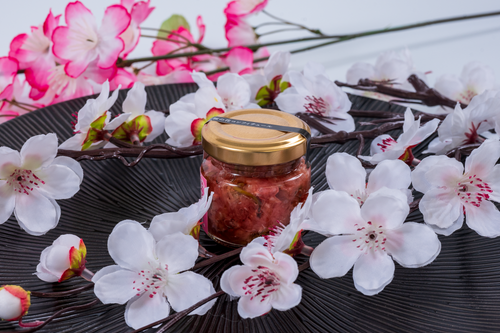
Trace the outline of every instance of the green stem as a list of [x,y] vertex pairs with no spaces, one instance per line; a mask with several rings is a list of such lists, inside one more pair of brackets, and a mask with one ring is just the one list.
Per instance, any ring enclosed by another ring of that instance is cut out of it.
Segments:
[[[500,11],[449,18],[424,22],[396,27],[369,31],[347,35],[326,35],[300,38],[266,43],[247,45],[245,47],[255,50],[261,47],[287,44],[292,43],[302,42],[326,39],[335,39],[335,40],[309,47],[296,50],[293,53],[301,52],[341,42],[357,38],[392,32],[405,30],[438,24],[487,17],[500,15]],[[194,52],[179,54],[173,54],[132,59],[122,60],[118,61],[117,66],[120,67],[127,67],[136,62],[154,61],[174,58],[226,52],[230,51],[232,47],[226,48],[199,50]]]

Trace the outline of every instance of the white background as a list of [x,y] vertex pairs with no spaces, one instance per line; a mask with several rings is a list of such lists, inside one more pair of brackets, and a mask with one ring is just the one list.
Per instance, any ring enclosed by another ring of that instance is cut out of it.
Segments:
[[[292,58],[293,68],[300,69],[308,61],[322,62],[328,69],[328,74],[332,79],[345,80],[346,70],[356,61],[374,62],[379,53],[389,50],[399,50],[407,46],[411,52],[416,68],[422,71],[432,71],[429,80],[431,85],[440,74],[449,73],[459,75],[464,64],[474,60],[480,61],[490,66],[500,76],[500,16],[446,24],[358,39],[295,55]],[[468,15],[491,11],[500,11],[500,0],[420,0],[416,1],[402,0],[269,0],[268,11],[276,15],[314,28],[318,28],[328,34],[345,34],[455,16]],[[224,35],[225,18],[223,10],[228,0],[151,0],[151,5],[157,7],[141,26],[159,28],[163,20],[175,13],[184,15],[191,24],[193,34],[197,37],[195,21],[198,14],[203,16],[207,29],[204,45],[214,47],[223,47],[227,45]],[[30,26],[42,24],[50,8],[55,15],[63,13],[68,0],[1,0],[2,8],[0,15],[0,55],[7,55],[12,38],[18,34],[30,31]],[[119,2],[119,0],[82,0],[100,22],[106,6]],[[142,39],[138,47],[128,58],[150,55],[152,39]],[[283,35],[277,34],[261,38],[263,42],[296,37],[308,34],[294,32]],[[263,14],[259,14],[249,20],[252,25],[271,20]],[[307,43],[272,47],[270,50],[299,48],[308,45]]]

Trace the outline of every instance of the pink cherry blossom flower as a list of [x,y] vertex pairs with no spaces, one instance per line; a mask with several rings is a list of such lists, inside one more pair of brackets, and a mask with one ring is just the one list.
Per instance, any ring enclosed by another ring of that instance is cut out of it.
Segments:
[[333,119],[326,119],[322,123],[327,127],[334,131],[338,131],[343,130],[349,132],[355,130],[354,119],[347,113],[352,105],[346,93],[341,90],[337,85],[320,72],[324,73],[322,66],[320,70],[317,64],[308,64],[304,70],[304,74],[294,71],[289,72],[291,87],[282,92],[275,100],[279,108],[283,111],[294,114],[298,112],[305,112],[322,117],[327,117]]
[[[123,123],[115,123],[117,128],[110,124],[106,128],[113,131],[112,136],[129,143],[137,141],[142,142],[150,142],[163,133],[164,129],[165,118],[164,113],[152,110],[146,112],[147,95],[143,83],[137,82],[129,91],[126,98],[123,103],[122,109],[123,113],[119,116]],[[115,147],[112,143],[107,143],[105,148]]]
[[134,84],[134,83],[138,81],[138,77],[133,73],[132,73],[130,69],[122,68],[118,68],[116,73],[112,80],[110,82],[110,88],[111,90],[115,90],[119,86],[123,87],[125,89],[132,88]]
[[464,104],[469,104],[474,96],[481,94],[487,90],[493,90],[495,87],[495,77],[491,68],[479,62],[470,62],[464,66],[460,78],[455,75],[446,74],[439,77],[434,86],[437,91],[449,98],[460,102]]
[[48,282],[61,282],[75,276],[80,276],[85,269],[86,259],[86,247],[82,239],[74,235],[68,234],[59,236],[52,245],[44,249],[41,254],[40,262],[37,266],[37,270],[36,275],[42,280]]
[[299,273],[296,261],[288,255],[280,252],[270,253],[267,248],[257,241],[253,241],[244,248],[240,254],[240,259],[244,265],[237,265],[232,267],[223,273],[221,280],[221,289],[233,297],[240,297],[238,304],[238,313],[243,318],[253,318],[264,315],[274,309],[281,311],[285,311],[296,306],[300,303],[302,295],[302,288],[298,285],[294,283]]
[[210,207],[213,196],[213,192],[208,196],[209,188],[205,188],[201,199],[197,202],[176,212],[170,212],[155,216],[151,222],[149,231],[157,241],[161,240],[164,236],[180,232],[186,235],[190,235],[197,239],[198,239],[201,225],[200,221]]
[[256,34],[251,25],[243,18],[238,16],[232,15],[227,15],[227,21],[225,25],[225,33],[228,44],[229,47],[240,46],[253,45],[258,43]]
[[121,0],[121,5],[126,8],[131,17],[130,25],[128,27],[120,36],[120,37],[124,42],[125,45],[123,50],[120,54],[120,58],[126,58],[130,52],[132,52],[138,44],[141,33],[140,24],[146,20],[151,13],[156,7],[150,7],[150,0],[145,1],[127,0]]
[[239,74],[240,75],[247,74],[251,74],[253,71],[253,51],[245,47],[240,46],[231,49],[225,56],[225,63],[230,67],[230,72]]
[[259,12],[263,10],[267,4],[269,0],[236,0],[228,3],[223,13],[227,16],[231,15],[238,16],[245,16]]
[[480,147],[472,151],[471,155],[465,161],[465,171],[462,164],[454,159],[443,156],[433,156],[425,158],[415,169],[412,173],[412,181],[416,190],[425,193],[419,204],[425,222],[440,234],[449,235],[462,226],[465,215],[467,225],[481,236],[490,237],[496,237],[500,235],[500,213],[492,201],[500,202],[500,166],[494,165],[500,157],[500,144],[499,140],[488,139]]
[[[215,293],[212,282],[201,275],[187,270],[193,267],[198,256],[198,242],[192,237],[178,232],[164,237],[157,243],[153,237],[141,224],[135,221],[125,220],[115,226],[108,239],[108,250],[116,265],[105,267],[96,273],[92,279],[95,284],[94,293],[105,304],[114,303],[123,304],[128,302],[125,312],[125,320],[128,325],[135,329],[152,323],[169,315],[171,307],[178,312],[188,308],[203,299]],[[203,315],[212,307],[216,299],[192,311],[189,315]]]
[[129,114],[122,114],[110,121],[111,115],[109,110],[118,97],[119,89],[115,90],[109,99],[109,83],[107,80],[102,86],[102,90],[99,96],[95,99],[88,99],[84,107],[77,113],[77,119],[74,125],[74,131],[75,135],[64,142],[60,145],[59,149],[76,150],[80,150],[93,149],[102,147],[105,143],[103,135],[109,130],[113,130],[122,124],[129,116]]
[[21,287],[16,285],[4,285],[0,287],[0,319],[8,321],[18,321],[19,319],[21,325],[21,318],[26,315],[31,304],[30,296],[30,292],[25,290]]
[[12,89],[10,89],[11,94],[3,97],[8,99],[1,103],[0,110],[0,123],[4,122],[11,119],[37,109],[45,105],[39,102],[44,102],[42,101],[35,101],[29,97],[30,92],[31,88],[27,82],[23,80],[22,82],[19,77],[15,77],[12,85]]
[[33,136],[27,140],[19,152],[6,147],[0,147],[0,223],[5,222],[14,212],[20,226],[31,235],[42,235],[57,226],[60,216],[60,208],[55,200],[71,198],[78,190],[83,177],[83,172],[79,163],[68,157],[56,157],[57,151],[57,138],[55,134]]
[[34,99],[38,99],[42,97],[44,92],[49,88],[48,76],[44,74],[56,65],[56,59],[52,52],[52,33],[59,24],[60,15],[54,17],[51,10],[43,24],[37,27],[32,27],[32,35],[22,34],[15,37],[11,43],[10,48],[9,56],[18,60],[21,69],[25,69],[25,73],[26,79],[33,88],[30,97]]
[[112,5],[106,9],[102,22],[101,27],[97,28],[93,14],[80,2],[76,1],[68,4],[65,11],[65,19],[67,26],[60,26],[55,29],[52,36],[52,40],[54,44],[53,51],[56,56],[67,61],[65,65],[65,70],[68,75],[75,78],[81,75],[92,61],[97,59],[97,65],[99,68],[106,69],[114,66],[119,55],[123,50],[125,45],[119,35],[127,29],[130,23],[130,16],[125,7],[118,5]]
[[371,156],[360,156],[358,157],[369,162],[375,164],[388,159],[390,160],[399,159],[410,165],[411,165],[414,159],[411,149],[417,145],[435,132],[440,122],[438,119],[434,119],[421,126],[420,125],[420,118],[415,120],[413,114],[409,108],[407,108],[404,119],[403,132],[396,140],[387,134],[381,135],[373,140],[370,149]]
[[384,289],[393,279],[395,267],[393,260],[397,261],[402,267],[413,268],[422,267],[432,262],[440,252],[441,244],[435,232],[427,225],[411,222],[403,223],[408,215],[409,209],[406,196],[398,190],[383,188],[371,194],[360,208],[358,201],[345,192],[329,190],[321,192],[313,204],[312,213],[313,219],[324,226],[329,226],[325,234],[336,235],[327,239],[317,246],[310,257],[310,264],[313,271],[323,279],[344,276],[354,265],[353,278],[356,289],[366,295],[375,295]]
[[400,160],[382,160],[369,175],[367,180],[367,174],[360,161],[355,157],[343,152],[331,155],[327,160],[325,173],[330,189],[338,191],[344,191],[356,200],[361,206],[366,201],[370,194],[375,192],[384,187],[392,189],[399,190],[411,200],[412,198],[411,192],[408,188],[411,183],[411,171],[408,165]]
[[479,139],[479,134],[489,130],[498,126],[498,110],[500,107],[500,94],[494,91],[486,91],[481,94],[473,97],[469,105],[464,109],[457,103],[454,111],[448,114],[438,129],[438,133],[439,137],[430,142],[428,148],[424,153],[428,153],[443,154],[452,149],[461,145],[477,143]]
[[261,106],[274,102],[278,95],[286,89],[290,87],[289,78],[287,74],[290,64],[291,53],[287,51],[277,51],[270,56],[269,60],[262,70],[250,75],[244,75],[245,80],[250,84],[252,97],[256,103],[257,103]]
[[18,61],[10,57],[0,57],[0,99],[6,98],[12,94],[13,84],[14,78],[16,77],[18,69]]

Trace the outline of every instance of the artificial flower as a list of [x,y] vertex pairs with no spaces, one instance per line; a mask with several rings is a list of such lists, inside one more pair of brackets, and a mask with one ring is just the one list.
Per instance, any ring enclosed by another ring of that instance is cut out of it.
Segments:
[[343,152],[331,155],[327,160],[325,173],[330,189],[345,192],[358,201],[360,207],[364,203],[371,193],[373,193],[384,187],[392,189],[399,190],[411,200],[411,192],[408,188],[411,183],[411,171],[408,165],[399,160],[385,160],[380,162],[370,174],[367,181],[367,174],[360,161],[355,157]]
[[19,224],[25,231],[32,235],[42,235],[57,226],[60,215],[60,208],[55,200],[71,198],[78,190],[83,177],[83,172],[79,163],[68,157],[57,157],[57,136],[52,133],[45,135],[39,135],[32,137],[26,141],[20,152],[11,149],[7,147],[0,147],[0,223],[4,222],[14,213]]
[[259,12],[263,10],[267,4],[269,0],[236,0],[228,3],[224,10],[224,14],[227,15],[241,16],[245,16]]
[[208,196],[209,189],[204,187],[202,198],[197,202],[176,212],[165,213],[154,217],[151,223],[149,230],[154,237],[156,241],[161,240],[164,236],[180,232],[186,235],[190,235],[197,239],[199,238],[200,226],[201,226],[200,219],[205,215],[211,204],[213,196],[213,192]]
[[151,13],[156,7],[150,7],[150,0],[145,1],[127,0],[121,0],[120,3],[122,6],[126,8],[131,17],[130,24],[128,27],[120,36],[124,43],[124,48],[120,55],[122,59],[126,58],[130,52],[132,52],[137,45],[141,34],[140,24],[146,20]]
[[8,57],[0,57],[0,99],[6,98],[8,96],[12,93],[12,87],[15,76],[16,77],[18,69],[18,62],[14,58]]
[[228,47],[243,46],[254,45],[258,43],[257,37],[253,28],[243,17],[232,15],[227,15],[227,20],[225,26],[225,35],[228,42]]
[[414,157],[411,149],[420,143],[435,132],[438,127],[440,121],[437,118],[432,120],[420,127],[420,116],[416,121],[411,110],[408,107],[404,116],[403,132],[396,140],[387,134],[380,135],[371,142],[370,151],[371,156],[360,156],[358,157],[373,164],[376,164],[384,160],[400,159],[409,165],[413,162]]
[[[114,303],[123,304],[128,302],[125,312],[125,320],[134,330],[168,316],[171,307],[178,312],[186,309],[203,299],[215,293],[212,283],[203,276],[187,270],[193,267],[198,256],[198,242],[192,237],[179,232],[165,236],[159,242],[155,242],[153,235],[146,230],[142,225],[135,221],[125,220],[115,226],[108,239],[108,250],[116,265],[108,266],[102,269],[95,274],[92,280],[95,284],[94,291],[97,297],[105,304]],[[190,315],[196,314],[203,315],[214,305],[215,299],[190,313]]]
[[[147,101],[147,94],[143,83],[136,82],[131,90],[130,88],[122,108],[123,112],[122,119],[125,121],[112,132],[112,136],[126,142],[131,143],[136,141],[141,142],[150,142],[163,133],[164,129],[165,118],[164,113],[152,110],[145,112],[145,109]],[[115,147],[110,142],[104,147]],[[128,114],[128,118],[124,116]]]
[[44,104],[40,104],[44,101],[35,101],[29,97],[30,92],[31,88],[27,82],[23,80],[16,76],[13,81],[12,88],[7,96],[5,96],[6,100],[0,103],[0,124],[6,121],[34,110],[37,108],[45,106]]
[[350,67],[346,74],[346,79],[349,84],[357,84],[360,79],[369,79],[375,81],[385,81],[389,84],[404,90],[414,91],[413,87],[406,79],[412,74],[417,74],[420,78],[425,80],[425,75],[419,72],[415,69],[411,55],[408,49],[405,49],[399,52],[389,51],[381,54],[377,59],[375,65],[361,62],[356,63]]
[[86,260],[86,247],[82,239],[72,234],[66,234],[58,237],[52,244],[52,245],[44,249],[41,254],[40,261],[36,269],[37,270],[36,275],[42,280],[48,282],[62,282],[72,277],[82,275],[85,268]]
[[313,199],[313,193],[312,195],[313,188],[311,187],[309,191],[307,199],[304,203],[299,203],[292,211],[290,215],[290,221],[288,225],[284,226],[283,224],[275,226],[269,233],[269,234],[263,237],[266,241],[265,245],[272,254],[279,252],[282,252],[291,255],[300,254],[305,244],[302,240],[302,231],[305,229],[309,229],[309,223],[308,218]]
[[99,148],[104,145],[104,134],[109,130],[114,130],[124,122],[131,115],[127,114],[122,114],[110,121],[111,116],[110,109],[117,99],[120,87],[114,91],[112,95],[108,99],[109,93],[109,83],[107,80],[102,86],[102,90],[99,96],[95,99],[89,99],[84,106],[78,113],[76,117],[76,122],[74,126],[74,131],[75,135],[64,142],[60,145],[59,149],[76,150],[85,150],[91,148]]
[[25,34],[21,34],[15,37],[11,42],[9,56],[16,59],[19,63],[20,69],[25,69],[26,80],[33,87],[30,93],[30,97],[34,99],[38,99],[42,97],[49,87],[48,75],[44,74],[56,65],[56,59],[52,52],[52,40],[51,42],[52,33],[59,24],[60,15],[55,17],[50,10],[44,24],[37,27],[32,27],[32,31],[31,35]]
[[354,119],[347,113],[350,109],[352,104],[349,100],[347,94],[340,89],[337,85],[320,72],[315,64],[307,64],[303,74],[295,71],[289,71],[291,87],[279,94],[275,100],[280,110],[294,114],[300,112],[310,113],[319,117],[334,118],[332,119],[324,119],[323,124],[333,131],[344,131],[349,132],[355,129]]
[[461,145],[477,143],[479,139],[479,134],[494,128],[498,117],[498,112],[500,109],[500,93],[492,91],[486,91],[481,94],[473,97],[469,105],[463,110],[458,102],[454,111],[448,114],[438,129],[438,133],[439,137],[430,142],[428,148],[424,153],[428,153],[443,154],[452,149]]
[[252,99],[261,106],[264,106],[275,101],[275,100],[281,92],[290,87],[289,79],[286,74],[290,66],[290,61],[291,53],[287,51],[277,51],[270,56],[269,60],[262,70],[254,74],[246,75],[243,76],[250,86],[251,90]]
[[30,297],[30,291],[25,291],[22,287],[15,285],[3,285],[0,289],[0,319],[8,321],[14,321],[21,320],[22,317],[27,314],[29,308],[31,304]]
[[239,46],[231,49],[225,56],[225,62],[229,67],[231,73],[236,73],[239,75],[249,74],[253,72],[253,51],[245,47]]
[[125,46],[123,41],[119,36],[128,28],[131,18],[126,8],[120,5],[113,5],[106,8],[101,26],[98,30],[93,14],[78,0],[67,5],[65,12],[65,19],[67,26],[60,26],[55,29],[52,36],[54,55],[66,61],[65,68],[66,74],[74,78],[81,75],[92,61],[97,59],[97,66],[103,69],[107,69],[114,66],[117,60],[119,55],[123,50]]
[[221,280],[221,287],[223,291],[234,297],[240,297],[238,304],[238,313],[243,318],[254,318],[270,312],[272,308],[281,311],[285,311],[296,306],[300,303],[302,295],[302,288],[298,285],[294,283],[299,273],[297,263],[293,258],[286,254],[279,252],[272,253],[257,239],[246,246],[240,253],[240,259],[244,265],[235,265],[223,273]]
[[354,265],[353,278],[356,289],[366,295],[375,295],[384,289],[393,279],[395,267],[393,259],[403,267],[412,268],[422,267],[432,262],[440,252],[441,244],[435,232],[427,225],[411,222],[403,223],[408,215],[409,209],[406,196],[398,190],[383,188],[370,195],[360,208],[358,201],[345,192],[329,190],[321,192],[313,204],[312,213],[313,219],[324,226],[329,226],[325,234],[336,235],[327,239],[317,246],[310,257],[310,264],[313,271],[321,278],[343,277]]
[[500,166],[495,165],[500,156],[500,141],[492,139],[483,142],[480,147],[472,151],[471,155],[465,161],[465,171],[462,164],[454,159],[443,156],[433,156],[425,158],[415,169],[412,173],[412,181],[416,190],[425,194],[419,204],[425,222],[432,227],[439,234],[448,235],[461,227],[465,216],[467,225],[481,236],[490,237],[496,237],[500,235],[500,213],[491,200],[500,202]]
[[487,90],[491,90],[495,88],[495,75],[490,67],[478,62],[470,62],[463,67],[460,77],[454,75],[446,74],[439,77],[434,85],[434,89],[450,99],[458,101],[464,104],[469,104],[474,96],[481,94]]

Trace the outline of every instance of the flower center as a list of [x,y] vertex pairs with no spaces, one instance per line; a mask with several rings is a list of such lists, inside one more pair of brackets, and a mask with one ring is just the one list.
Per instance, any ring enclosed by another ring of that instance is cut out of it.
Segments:
[[397,143],[396,142],[392,137],[381,140],[383,141],[381,142],[383,143],[377,143],[377,147],[378,145],[382,151],[383,152],[384,152],[388,149],[393,145]]
[[[352,240],[360,251],[367,253],[369,251],[373,251],[375,252],[379,250],[384,251],[386,250],[385,245],[387,239],[385,234],[385,230],[383,229],[382,225],[374,225],[371,221],[367,222],[368,226],[362,227],[358,227],[357,231],[354,235],[355,238]],[[354,226],[358,226],[357,224]]]
[[322,98],[318,98],[314,96],[306,96],[305,99],[307,101],[304,105],[305,111],[320,116],[326,116],[327,112],[329,108],[329,104]]
[[264,301],[274,292],[278,290],[280,285],[280,281],[276,274],[268,268],[264,266],[258,266],[257,269],[251,270],[254,274],[247,278],[244,282],[245,286],[242,287],[245,292],[245,295],[251,295],[251,301],[256,297],[260,297],[260,302]]
[[477,142],[479,136],[478,132],[479,126],[480,128],[481,123],[486,122],[486,120],[483,120],[476,125],[472,122],[471,121],[471,126],[468,133],[464,133],[467,139],[463,140],[462,144],[473,144]]
[[360,206],[362,206],[366,200],[368,196],[368,192],[367,194],[366,190],[359,190],[359,189],[353,194],[351,194],[351,198],[352,197],[357,200]]
[[28,195],[36,188],[37,188],[46,183],[38,177],[30,170],[21,169],[17,169],[8,177],[7,183],[13,188],[15,192],[22,193]]
[[469,88],[470,89],[468,89],[464,91],[459,94],[457,99],[461,102],[465,104],[469,104],[473,97],[477,95],[477,93]]
[[160,266],[153,268],[154,267],[150,262],[151,270],[143,270],[138,273],[139,277],[137,280],[133,281],[133,289],[138,292],[135,296],[139,296],[143,293],[149,293],[149,297],[152,298],[158,293],[157,289],[160,289],[168,283],[168,265],[165,264],[164,269]]
[[282,223],[278,221],[279,224],[269,229],[269,234],[263,236],[266,241],[267,242],[263,245],[267,247],[269,252],[272,252],[273,247],[274,248],[279,237],[285,228],[286,226],[282,224]]
[[479,208],[483,200],[489,200],[489,193],[492,193],[493,191],[489,185],[481,179],[475,175],[465,178],[457,184],[456,192],[463,204],[470,204]]

